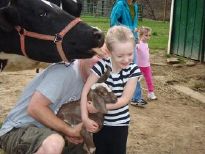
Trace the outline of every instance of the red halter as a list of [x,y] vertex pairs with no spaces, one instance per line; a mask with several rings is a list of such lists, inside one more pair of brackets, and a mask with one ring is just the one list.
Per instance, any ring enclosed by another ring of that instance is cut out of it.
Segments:
[[37,38],[37,39],[53,41],[56,44],[57,50],[61,58],[64,62],[68,62],[67,57],[66,59],[65,52],[63,50],[62,46],[62,42],[63,38],[67,32],[80,22],[81,20],[80,18],[76,18],[68,24],[61,32],[54,35],[55,36],[50,35],[42,34],[37,33],[28,31],[20,26],[17,26],[15,27],[18,32],[20,36],[20,42],[21,50],[24,56],[28,57],[26,53],[25,46],[25,36],[28,36],[33,38]]

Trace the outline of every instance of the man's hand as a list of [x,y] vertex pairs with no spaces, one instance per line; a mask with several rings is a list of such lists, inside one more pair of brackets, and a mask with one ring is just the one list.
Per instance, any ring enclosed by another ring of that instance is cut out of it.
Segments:
[[110,57],[110,53],[108,49],[107,48],[106,44],[104,42],[104,45],[100,48],[101,50],[101,54],[98,54],[99,58],[105,58]]
[[70,128],[70,132],[68,136],[64,137],[70,142],[76,144],[78,144],[83,142],[83,139],[80,133],[81,129],[82,129],[83,123],[80,123],[76,125],[75,126]]
[[82,122],[78,124],[73,127],[69,128],[71,129],[69,135],[68,136],[70,137],[77,138],[81,137],[80,131],[81,131],[83,124]]

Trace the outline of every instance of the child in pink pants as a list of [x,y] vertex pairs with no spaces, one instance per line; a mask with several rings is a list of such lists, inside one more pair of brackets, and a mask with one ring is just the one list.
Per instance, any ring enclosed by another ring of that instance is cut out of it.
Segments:
[[138,29],[139,37],[139,42],[136,46],[137,50],[137,62],[142,74],[143,74],[144,77],[147,85],[148,91],[148,99],[153,100],[157,99],[157,98],[154,93],[154,87],[152,77],[152,72],[150,62],[150,55],[149,50],[148,43],[147,43],[150,38],[151,34],[151,28],[147,27],[142,27]]

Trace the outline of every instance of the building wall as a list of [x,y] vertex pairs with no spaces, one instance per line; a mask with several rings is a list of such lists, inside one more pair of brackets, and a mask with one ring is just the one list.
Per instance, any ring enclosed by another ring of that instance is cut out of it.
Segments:
[[171,50],[170,48],[171,53],[192,59],[201,61],[205,62],[205,52],[204,48],[205,40],[205,9],[204,11],[205,5],[205,1],[203,0],[186,0],[188,1],[180,0],[175,0],[174,3],[172,30],[171,37]]

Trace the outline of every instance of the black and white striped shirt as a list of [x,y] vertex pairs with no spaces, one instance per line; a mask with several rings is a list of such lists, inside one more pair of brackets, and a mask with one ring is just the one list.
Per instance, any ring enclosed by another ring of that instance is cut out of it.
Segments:
[[[137,77],[141,75],[140,71],[137,65],[133,63],[131,63],[127,68],[123,69],[119,72],[118,73],[114,73],[111,71],[110,75],[106,81],[105,82],[118,98],[121,97],[125,86],[127,82],[130,78],[134,78]],[[111,126],[125,126],[129,125],[130,119],[129,108],[128,104],[118,109],[113,110],[109,110],[107,114],[104,117],[104,125]],[[92,69],[92,70],[96,75],[101,76],[105,73],[108,67],[112,69],[111,58],[106,58],[108,59],[102,59],[95,64]]]

